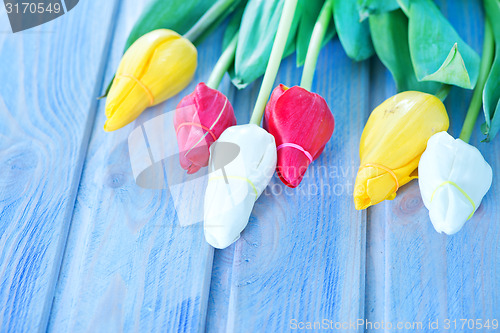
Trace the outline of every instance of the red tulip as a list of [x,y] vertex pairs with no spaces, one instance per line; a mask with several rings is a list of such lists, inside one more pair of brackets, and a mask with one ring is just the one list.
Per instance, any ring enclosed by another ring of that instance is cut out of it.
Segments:
[[275,138],[278,151],[277,173],[285,185],[294,188],[299,185],[309,165],[318,158],[334,131],[334,118],[325,100],[319,95],[297,86],[289,88],[281,84],[273,90],[273,92],[265,110],[264,126]]
[[191,174],[196,172],[201,168],[208,165],[210,155],[209,148],[227,128],[236,125],[236,120],[233,108],[226,96],[218,91],[207,86],[203,83],[199,83],[193,92],[182,99],[178,105],[175,113],[174,124],[177,135],[181,167]]

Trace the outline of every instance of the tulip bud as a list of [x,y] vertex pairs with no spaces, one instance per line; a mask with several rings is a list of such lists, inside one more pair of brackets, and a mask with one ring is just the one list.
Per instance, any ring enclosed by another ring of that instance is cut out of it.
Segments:
[[108,119],[104,126],[104,131],[113,131],[127,125],[138,117],[146,108],[160,103],[177,94],[189,84],[195,72],[197,64],[197,51],[192,43],[172,30],[160,29],[146,34],[138,39],[126,52],[121,61],[107,99],[105,112]]
[[224,248],[236,241],[247,224],[255,202],[269,183],[276,167],[276,147],[274,137],[257,125],[248,124],[237,126],[229,127],[211,147],[211,152],[209,166],[209,179],[205,197],[204,231],[207,242],[216,248]]
[[468,219],[470,219],[480,204],[484,196],[490,188],[492,181],[492,170],[477,148],[466,143],[459,139],[455,139],[445,132],[441,132],[432,136],[428,142],[427,147],[419,162],[419,186],[423,201],[428,210],[431,221],[437,232],[443,232],[447,234],[453,234],[459,231]]
[[428,139],[437,132],[446,131],[449,125],[449,120],[443,103],[433,95],[415,91],[406,91],[398,94],[388,99],[376,108],[371,114],[363,131],[360,143],[360,167],[357,174],[354,191],[355,208],[361,210],[387,199],[391,200],[395,198],[397,190],[411,180],[417,177],[417,169],[420,158],[426,147]]
[[209,148],[228,127],[236,125],[236,120],[233,108],[226,96],[220,92],[207,86],[203,83],[199,83],[193,92],[182,99],[178,105],[175,113],[174,124],[176,130],[180,156],[180,165],[190,174],[197,172],[199,169],[208,165],[210,153]]
[[292,188],[298,187],[309,165],[318,158],[334,131],[334,118],[325,100],[319,95],[297,86],[289,88],[281,84],[273,90],[273,92],[265,110],[264,126],[275,138],[277,147],[277,173],[284,184]]

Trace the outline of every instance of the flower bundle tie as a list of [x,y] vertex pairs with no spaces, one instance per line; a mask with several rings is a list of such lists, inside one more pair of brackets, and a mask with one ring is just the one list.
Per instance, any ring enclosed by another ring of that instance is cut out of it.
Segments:
[[290,148],[294,148],[302,152],[308,158],[311,163],[313,162],[313,158],[311,154],[301,146],[297,144],[291,143],[283,143],[277,147],[277,151],[278,151],[283,148],[290,147]]
[[211,129],[199,123],[191,122],[184,122],[179,125],[176,130],[176,134],[182,127],[187,126],[193,126],[202,128],[204,130],[211,135],[215,142],[217,139],[217,138],[215,134],[213,133]]
[[358,169],[360,170],[367,167],[373,167],[382,170],[386,171],[393,179],[395,182],[396,187],[395,188],[394,192],[396,192],[399,188],[400,187],[398,179],[396,175],[393,170],[383,165],[375,163],[367,163],[362,166]]
[[155,101],[154,96],[150,89],[136,77],[134,75],[128,74],[121,74],[116,77],[117,78],[126,78],[130,79],[134,81],[138,84],[138,86],[142,88],[148,97],[150,102],[150,106],[153,106]]
[[470,214],[466,220],[470,220],[476,210],[476,206],[474,202],[470,196],[459,186],[454,182],[452,181],[444,181],[432,192],[430,203],[433,199],[438,189],[448,184],[453,185],[459,192],[463,194],[466,199],[470,202],[473,208],[472,212]]
[[228,175],[225,176],[214,176],[209,178],[209,182],[212,181],[216,180],[220,180],[233,179],[245,181],[250,185],[253,190],[255,194],[256,201],[259,196],[259,194],[254,184],[249,178],[245,177]]

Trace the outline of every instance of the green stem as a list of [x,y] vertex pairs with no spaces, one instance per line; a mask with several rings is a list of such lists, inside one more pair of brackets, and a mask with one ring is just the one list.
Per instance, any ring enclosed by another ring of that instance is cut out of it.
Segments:
[[326,0],[322,8],[317,21],[314,27],[309,44],[306,57],[300,86],[305,89],[311,91],[313,80],[318,58],[319,53],[321,49],[324,37],[332,16],[332,5],[330,0]]
[[480,67],[480,71],[478,79],[464,122],[461,133],[459,138],[468,144],[469,141],[482,105],[482,98],[483,90],[491,68],[494,54],[494,40],[491,25],[487,17],[485,20],[485,29],[482,55]]
[[227,71],[234,60],[238,38],[238,32],[237,32],[217,62],[206,84],[209,87],[216,90],[219,86],[222,79],[224,75]]
[[435,95],[438,98],[443,102],[444,102],[448,95],[450,91],[452,86],[448,84],[443,84],[440,89]]
[[268,100],[281,62],[291,26],[298,0],[285,0],[284,7],[281,15],[279,24],[267,67],[252,115],[250,120],[250,124],[260,125],[265,108],[265,106]]
[[217,21],[217,20],[223,13],[227,11],[229,7],[233,4],[235,0],[219,0],[196,22],[196,24],[183,36],[187,39],[194,43],[213,23]]

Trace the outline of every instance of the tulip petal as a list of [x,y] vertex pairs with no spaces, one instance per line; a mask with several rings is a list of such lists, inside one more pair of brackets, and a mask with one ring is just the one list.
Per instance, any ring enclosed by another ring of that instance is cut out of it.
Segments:
[[285,185],[293,188],[298,186],[302,180],[310,164],[320,155],[333,133],[334,127],[334,119],[325,100],[319,95],[297,86],[289,88],[283,85],[279,85],[274,90],[266,107],[264,126],[276,139],[276,143],[279,148],[277,153],[278,157],[277,169],[278,175]]
[[361,210],[385,200],[393,200],[398,189],[416,177],[416,171],[421,155],[424,151],[430,137],[434,134],[448,129],[449,122],[445,107],[437,97],[421,92],[411,91],[398,94],[388,99],[376,108],[370,116],[363,132],[360,143],[360,167],[357,174],[354,192],[354,200],[356,209]]
[[191,174],[196,172],[201,168],[207,166],[210,154],[209,149],[212,144],[228,127],[236,125],[236,120],[232,106],[226,96],[218,91],[207,86],[203,83],[199,83],[194,92],[183,98],[177,106],[175,115],[174,122],[180,154],[179,155],[181,166]]
[[197,51],[192,43],[175,32],[167,29],[160,29],[151,32],[141,37],[127,50],[121,61],[106,101],[106,112],[107,120],[104,129],[109,132],[118,129],[128,124],[134,120],[148,107],[159,104],[184,89],[193,77],[197,64]]
[[[205,237],[208,243],[217,248],[224,248],[236,241],[247,224],[255,202],[264,190],[271,179],[276,165],[276,149],[274,137],[259,126],[251,124],[230,127],[226,130],[212,147],[209,166],[210,170],[209,180],[205,195],[205,212],[204,227]],[[235,156],[230,148],[232,144],[240,149]]]
[[430,219],[436,231],[451,234],[458,232],[477,209],[492,183],[492,170],[481,154],[478,149],[466,143],[459,139],[455,139],[445,132],[440,132],[431,137],[419,163],[419,186],[424,204],[429,210]]

